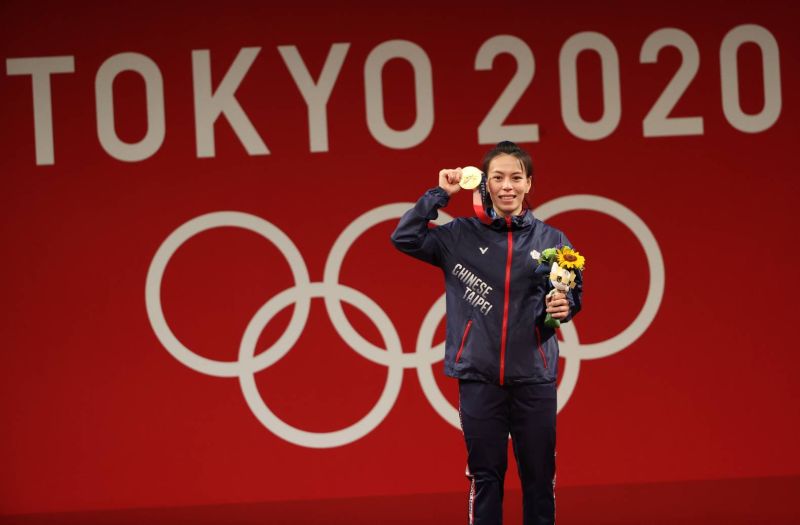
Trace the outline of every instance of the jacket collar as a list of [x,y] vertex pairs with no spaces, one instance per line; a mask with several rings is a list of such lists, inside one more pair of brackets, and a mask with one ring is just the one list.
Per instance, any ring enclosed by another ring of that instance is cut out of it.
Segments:
[[[525,209],[522,213],[511,217],[511,229],[523,229],[531,227],[534,221],[533,212],[529,209]],[[508,229],[508,223],[504,217],[495,216],[488,226],[494,230],[504,231]]]

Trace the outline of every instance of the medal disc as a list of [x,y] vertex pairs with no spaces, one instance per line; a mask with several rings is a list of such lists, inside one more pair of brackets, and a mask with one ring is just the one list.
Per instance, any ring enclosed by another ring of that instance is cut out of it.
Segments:
[[477,168],[473,166],[468,166],[462,169],[462,175],[459,184],[462,189],[469,190],[477,188],[481,181],[482,177],[482,172]]

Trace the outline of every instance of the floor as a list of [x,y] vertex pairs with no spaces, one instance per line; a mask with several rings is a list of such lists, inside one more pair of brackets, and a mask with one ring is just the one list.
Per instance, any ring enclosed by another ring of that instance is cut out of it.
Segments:
[[[771,478],[663,483],[615,486],[557,488],[557,524],[562,525],[690,524],[729,525],[800,525],[800,477],[777,477]],[[140,509],[18,516],[0,516],[0,524],[40,525],[102,525],[267,524],[271,525],[290,524],[308,525],[335,524],[359,525],[412,523],[417,525],[462,524],[466,522],[466,493],[460,494],[434,494],[313,501],[260,503],[177,508]],[[521,524],[521,494],[517,491],[508,491],[505,503],[505,524]]]

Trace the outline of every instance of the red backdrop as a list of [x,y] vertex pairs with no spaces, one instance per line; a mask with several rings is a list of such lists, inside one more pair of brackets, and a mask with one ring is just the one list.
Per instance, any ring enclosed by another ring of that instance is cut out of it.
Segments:
[[[276,8],[244,4],[105,4],[78,8],[53,2],[5,2],[0,9],[0,46],[6,69],[0,76],[4,316],[0,398],[0,510],[3,514],[462,491],[465,451],[459,430],[435,409],[416,372],[433,359],[418,334],[443,290],[439,271],[395,252],[388,241],[398,210],[435,184],[439,168],[479,164],[482,154],[503,135],[530,148],[537,169],[532,204],[588,257],[583,311],[564,335],[558,439],[558,487],[799,475],[797,351],[794,335],[798,213],[798,9],[785,3],[587,3],[565,7],[529,4],[508,8]],[[245,332],[260,307],[291,286],[306,267],[311,285],[288,300],[263,331],[251,326],[258,354],[291,331],[291,317],[298,312],[297,339],[253,362],[238,353]],[[384,418],[369,419],[369,428],[342,436],[275,431],[256,416],[242,393],[251,373],[263,402],[276,418],[301,431],[320,434],[348,428],[374,409],[389,378]],[[247,215],[211,215],[166,263],[160,288],[154,280],[160,247],[179,227],[206,214],[225,211]],[[361,338],[359,353],[324,304],[344,297],[346,315]],[[168,327],[188,352],[173,357],[145,290],[160,301]],[[363,215],[379,208],[378,215],[336,252],[334,242]],[[457,386],[433,363],[436,385],[454,407]],[[469,195],[457,195],[446,210],[452,216],[471,214]],[[246,227],[218,227],[233,221],[269,229],[283,249]],[[324,274],[331,253],[343,258],[338,283]],[[444,320],[434,314],[435,343],[441,343]],[[648,300],[651,314],[626,333]],[[478,131],[493,107],[505,110]],[[234,364],[193,363],[191,355]],[[299,315],[312,293],[307,322]],[[292,243],[300,256],[286,261]]]

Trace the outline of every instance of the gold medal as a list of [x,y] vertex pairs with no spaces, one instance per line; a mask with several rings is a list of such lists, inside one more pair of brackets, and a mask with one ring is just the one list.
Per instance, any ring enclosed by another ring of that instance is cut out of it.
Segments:
[[462,189],[468,190],[472,190],[478,187],[482,179],[482,172],[477,168],[473,166],[467,166],[461,170],[462,174],[459,184]]

